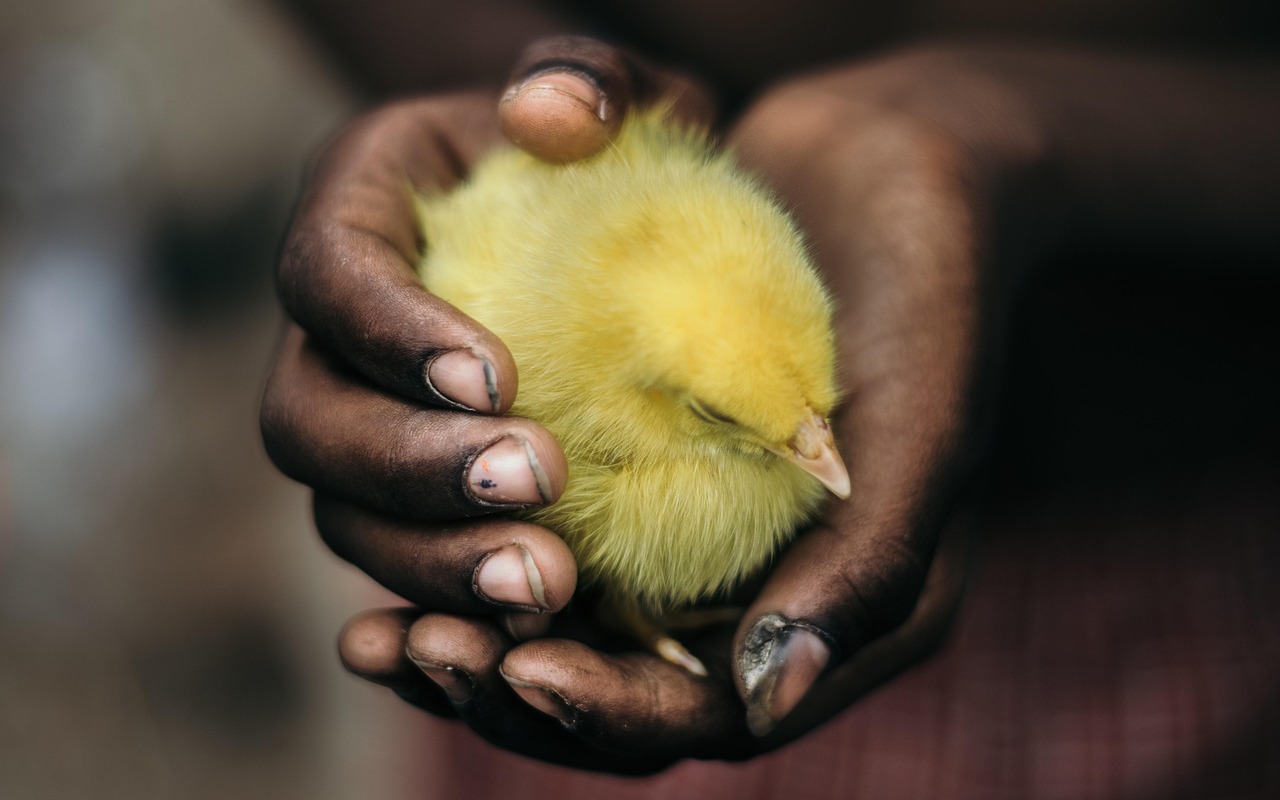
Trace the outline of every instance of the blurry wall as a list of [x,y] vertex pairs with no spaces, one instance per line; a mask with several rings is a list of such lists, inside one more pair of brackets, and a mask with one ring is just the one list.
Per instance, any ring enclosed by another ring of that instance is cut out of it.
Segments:
[[0,5],[0,798],[373,798],[396,794],[397,728],[413,716],[395,700],[342,674],[331,644],[344,617],[381,598],[324,550],[309,528],[305,493],[275,473],[260,450],[256,418],[259,393],[281,321],[270,292],[272,263],[306,159],[350,111],[353,103],[286,20],[250,0],[52,0]]

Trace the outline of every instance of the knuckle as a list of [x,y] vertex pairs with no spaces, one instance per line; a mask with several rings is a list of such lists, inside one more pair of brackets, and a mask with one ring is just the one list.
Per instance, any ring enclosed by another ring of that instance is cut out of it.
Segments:
[[386,479],[391,502],[396,509],[402,511],[411,509],[420,504],[422,482],[419,478],[424,470],[422,453],[424,443],[430,445],[431,436],[425,424],[425,413],[416,409],[403,422],[403,435],[391,437],[380,455],[380,470]]
[[396,667],[403,651],[403,630],[382,611],[368,611],[354,617],[345,624],[339,636],[339,656],[345,668],[357,675],[375,675],[389,671]]
[[439,413],[425,408],[410,409],[398,427],[401,434],[388,438],[379,461],[386,488],[388,509],[414,518],[439,518],[468,509],[472,506],[465,491],[463,472],[468,461],[461,449],[467,440],[465,436],[451,435],[439,422]]
[[314,261],[315,237],[302,229],[302,223],[296,220],[285,241],[276,270],[276,287],[279,300],[289,313],[296,318],[300,309],[302,289],[306,286],[310,266]]
[[637,726],[644,730],[660,730],[671,725],[672,720],[668,719],[666,698],[661,681],[649,670],[634,670],[629,682],[634,690],[634,696],[637,701]]

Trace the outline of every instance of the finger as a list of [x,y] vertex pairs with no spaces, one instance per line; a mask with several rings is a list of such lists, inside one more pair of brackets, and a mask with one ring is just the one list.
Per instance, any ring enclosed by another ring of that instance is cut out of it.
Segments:
[[456,716],[451,704],[436,684],[428,679],[404,656],[409,627],[421,613],[414,608],[390,608],[366,611],[350,619],[344,626],[338,637],[339,656],[345,668],[352,673],[366,680],[392,689],[401,698],[437,715]]
[[351,562],[393,592],[423,608],[462,614],[492,613],[497,610],[525,613],[517,617],[512,631],[519,639],[536,635],[542,624],[524,621],[523,616],[539,616],[562,609],[572,596],[576,585],[576,565],[568,546],[555,534],[533,524],[503,518],[439,527],[427,527],[379,515],[330,497],[317,495],[314,506],[316,523],[323,539],[339,556]]
[[[905,621],[890,632],[866,642],[846,658],[829,660],[827,668],[810,686],[803,685],[804,668],[797,670],[792,662],[804,664],[806,655],[795,655],[805,642],[787,641],[796,635],[793,628],[777,640],[777,648],[761,661],[780,663],[781,669],[772,676],[765,675],[750,694],[747,721],[763,747],[772,748],[793,740],[848,706],[853,701],[927,655],[943,637],[954,616],[963,591],[971,557],[973,528],[971,515],[963,514],[953,517],[944,528],[916,605]],[[780,653],[786,658],[775,660],[768,657]]]
[[513,648],[502,661],[501,674],[526,703],[555,720],[587,746],[646,762],[657,763],[688,757],[717,758],[743,758],[754,744],[747,734],[742,707],[730,682],[701,678],[649,654],[606,655],[575,641],[564,639],[541,639]]
[[548,431],[530,420],[513,417],[487,417],[414,406],[377,391],[326,356],[296,327],[285,336],[278,363],[265,392],[260,423],[267,452],[282,472],[325,493],[337,495],[375,509],[420,520],[450,519],[553,502],[562,494],[568,472],[563,453]]
[[715,116],[714,105],[707,89],[688,75],[657,66],[630,53],[593,39],[582,37],[559,37],[540,41],[530,46],[521,57],[498,107],[502,129],[510,141],[539,158],[556,163],[574,161],[595,154],[609,142],[630,110],[657,103],[669,103],[675,117],[709,127]]
[[495,335],[422,287],[414,269],[423,247],[413,199],[413,188],[448,187],[462,178],[481,151],[498,142],[497,122],[488,95],[394,104],[367,115],[345,131],[320,159],[287,238],[278,273],[278,287],[283,304],[294,319],[333,352],[382,387],[423,402],[497,414],[509,408],[517,389],[516,369],[510,353]]
[[641,765],[638,759],[605,753],[586,746],[558,722],[525,702],[502,677],[499,666],[513,642],[495,626],[479,619],[430,614],[416,621],[410,629],[406,646],[407,655],[423,674],[439,685],[449,698],[459,716],[478,734],[494,744],[534,758],[566,765],[623,772],[652,771],[655,767]]

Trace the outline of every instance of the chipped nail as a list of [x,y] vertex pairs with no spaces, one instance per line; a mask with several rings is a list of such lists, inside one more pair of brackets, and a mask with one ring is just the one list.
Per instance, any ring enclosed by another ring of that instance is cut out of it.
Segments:
[[577,724],[577,716],[575,711],[564,698],[552,690],[513,678],[503,673],[503,677],[512,688],[523,700],[536,709],[556,719],[566,726],[572,728]]
[[512,544],[491,554],[484,559],[476,570],[473,583],[474,589],[481,597],[492,602],[539,610],[548,609],[542,577],[529,551],[521,544]]
[[500,398],[495,370],[489,361],[470,350],[461,349],[446,352],[432,359],[427,365],[425,375],[429,388],[445,401],[468,410],[496,413],[500,407]]
[[415,665],[444,691],[452,703],[457,704],[463,703],[470,699],[474,687],[471,677],[465,672],[455,667],[438,665],[423,661],[414,660]]
[[510,435],[493,444],[474,459],[468,471],[468,486],[473,496],[484,502],[501,505],[522,505],[545,504],[551,499],[550,482],[533,447],[527,439],[517,435]]
[[540,613],[517,613],[502,614],[501,622],[504,629],[515,641],[520,642],[527,641],[545,636],[549,632],[553,619],[553,615]]
[[747,725],[755,736],[764,736],[799,703],[830,660],[831,649],[814,628],[771,614],[761,618],[747,635],[739,664],[747,700]]

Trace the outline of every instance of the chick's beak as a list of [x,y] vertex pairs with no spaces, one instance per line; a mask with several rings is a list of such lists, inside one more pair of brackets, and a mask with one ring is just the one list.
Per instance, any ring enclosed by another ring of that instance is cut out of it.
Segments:
[[846,467],[836,448],[830,426],[821,416],[814,412],[802,422],[781,456],[816,478],[835,495],[842,499],[848,498],[851,492],[850,478]]

